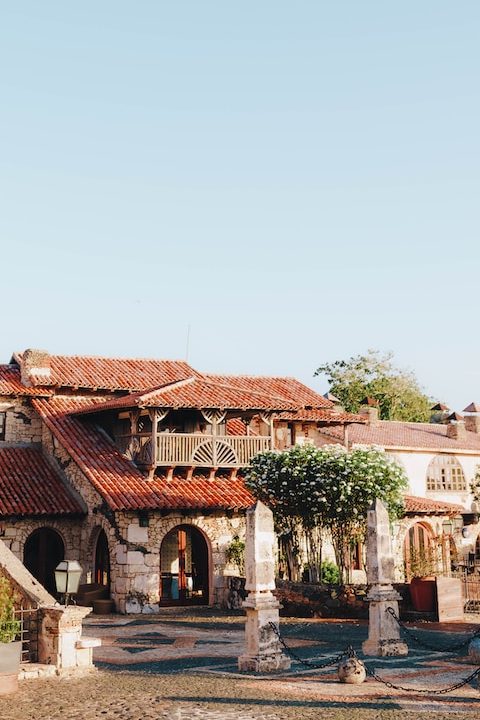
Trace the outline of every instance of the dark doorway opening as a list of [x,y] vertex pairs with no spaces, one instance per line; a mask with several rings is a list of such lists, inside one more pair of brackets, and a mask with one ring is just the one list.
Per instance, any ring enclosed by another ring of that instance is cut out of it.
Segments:
[[108,542],[107,537],[103,529],[101,529],[97,538],[95,552],[94,575],[94,582],[107,587],[110,593],[110,560]]
[[160,551],[160,564],[161,576],[160,599],[162,604],[176,604],[180,605],[201,604],[208,604],[209,584],[208,546],[203,534],[194,527],[182,525],[175,528],[167,534],[162,543]]
[[46,589],[52,595],[56,595],[56,588],[54,572],[56,567],[64,558],[64,544],[60,535],[55,531],[50,528],[40,528],[32,533],[27,539],[24,549],[24,565],[32,574]]

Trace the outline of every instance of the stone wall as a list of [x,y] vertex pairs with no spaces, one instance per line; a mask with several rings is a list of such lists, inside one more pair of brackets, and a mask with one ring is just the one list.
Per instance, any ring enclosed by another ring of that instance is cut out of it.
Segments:
[[312,583],[295,583],[284,580],[276,580],[277,588],[275,593],[282,606],[280,613],[284,616],[305,617],[313,617],[364,618],[368,616],[368,603],[366,599],[366,585],[331,585]]
[[158,610],[160,597],[160,550],[162,541],[169,532],[179,525],[190,525],[201,531],[207,543],[210,575],[209,590],[209,604],[219,605],[223,603],[225,582],[223,575],[225,563],[225,552],[234,535],[245,536],[245,517],[239,514],[229,517],[219,512],[206,515],[184,515],[180,511],[163,517],[158,511],[149,513],[149,527],[140,527],[138,513],[116,513],[115,516],[119,535],[125,542],[116,541],[114,552],[117,572],[112,582],[112,596],[119,612],[154,612]]
[[5,430],[5,442],[10,443],[40,443],[42,439],[42,423],[41,419],[26,400],[7,398],[0,398],[8,403],[9,407],[6,411]]
[[81,520],[77,520],[68,518],[61,519],[57,518],[39,518],[37,519],[25,518],[17,520],[2,521],[2,540],[15,556],[23,562],[24,548],[26,541],[32,532],[41,528],[50,528],[56,531],[63,540],[65,548],[65,557],[68,559],[78,559],[80,553],[82,529],[81,524]]

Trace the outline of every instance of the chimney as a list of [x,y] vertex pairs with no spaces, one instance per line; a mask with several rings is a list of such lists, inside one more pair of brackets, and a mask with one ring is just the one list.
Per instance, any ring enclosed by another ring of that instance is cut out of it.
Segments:
[[453,439],[460,441],[462,440],[466,440],[466,429],[465,422],[463,416],[455,412],[447,417],[447,437]]
[[442,403],[438,403],[430,408],[432,414],[429,421],[431,423],[440,423],[445,424],[447,421],[447,417],[450,411],[448,407]]
[[367,417],[370,425],[373,425],[379,422],[379,414],[378,401],[371,397],[367,397],[361,401],[360,405],[359,414]]
[[49,384],[51,375],[50,364],[50,357],[47,351],[35,349],[26,349],[22,356],[21,363],[21,381],[26,386],[32,386],[45,384]]
[[463,411],[470,414],[465,415],[465,426],[467,431],[473,432],[479,434],[480,432],[480,403],[471,402]]
[[333,403],[334,407],[334,411],[335,410],[339,412],[345,412],[344,407],[339,399],[331,393],[329,392],[328,392],[323,395],[324,398]]

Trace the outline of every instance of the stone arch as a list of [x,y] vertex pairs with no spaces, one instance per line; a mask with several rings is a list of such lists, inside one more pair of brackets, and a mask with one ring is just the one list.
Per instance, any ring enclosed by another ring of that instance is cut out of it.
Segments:
[[403,559],[406,578],[408,582],[414,574],[415,566],[424,565],[425,568],[434,565],[437,559],[435,555],[434,536],[435,538],[434,529],[428,521],[415,519],[408,524],[403,539]]
[[103,541],[108,549],[108,564],[109,562],[108,582],[109,588],[115,580],[116,569],[114,551],[114,544],[112,541],[112,534],[110,525],[106,522],[102,522],[92,527],[89,535],[85,560],[87,576],[93,583],[97,581],[95,577],[96,571],[96,552],[99,539],[103,535],[104,539]]
[[93,564],[94,570],[93,578],[94,582],[107,587],[110,592],[111,578],[111,569],[110,550],[108,538],[102,527],[97,534]]
[[54,571],[56,567],[65,557],[65,541],[63,536],[58,530],[48,526],[40,526],[31,532],[26,539],[23,548],[23,561],[25,566],[31,573],[46,589],[51,595],[56,595],[56,589]]
[[199,519],[193,518],[176,517],[170,519],[165,523],[160,541],[159,558],[160,582],[160,603],[165,604],[211,604],[213,592],[213,571],[211,542]]

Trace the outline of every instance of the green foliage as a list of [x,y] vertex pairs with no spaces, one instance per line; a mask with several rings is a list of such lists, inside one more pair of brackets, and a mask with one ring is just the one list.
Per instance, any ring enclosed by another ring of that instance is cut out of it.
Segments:
[[424,578],[438,575],[438,561],[434,549],[430,547],[422,549],[421,552],[415,548],[410,548],[409,561],[409,576],[417,578]]
[[470,489],[475,501],[478,503],[480,502],[480,466],[476,466],[475,472],[475,476],[470,485]]
[[0,576],[0,643],[8,643],[13,642],[20,632],[21,628],[21,622],[15,619],[15,608],[14,606],[16,598],[15,594],[11,590],[10,584],[5,577]]
[[333,562],[328,560],[324,560],[321,564],[321,579],[323,583],[330,584],[340,584],[340,572],[338,566]]
[[347,566],[348,547],[353,543],[364,538],[367,509],[377,497],[384,503],[392,520],[403,513],[403,490],[408,486],[402,467],[382,450],[372,446],[360,446],[348,451],[341,445],[329,445],[318,448],[309,445],[295,446],[282,452],[264,452],[255,457],[245,475],[246,484],[256,497],[272,507],[279,537],[286,555],[293,559],[299,555],[301,544],[301,536],[311,536],[313,528],[321,528],[330,532],[335,550],[336,558],[342,574]]
[[230,543],[226,549],[226,561],[235,565],[239,568],[241,575],[245,574],[244,573],[245,563],[245,543],[240,539],[238,535],[235,535]]
[[375,398],[379,404],[380,419],[416,422],[429,422],[431,414],[430,408],[434,401],[424,394],[415,376],[412,372],[397,368],[392,362],[393,356],[390,352],[382,355],[379,351],[370,350],[364,355],[353,356],[348,360],[341,360],[321,365],[316,371],[315,375],[325,374],[330,391],[340,400],[346,411],[359,412],[361,401],[366,397]]

